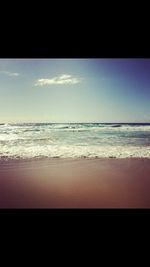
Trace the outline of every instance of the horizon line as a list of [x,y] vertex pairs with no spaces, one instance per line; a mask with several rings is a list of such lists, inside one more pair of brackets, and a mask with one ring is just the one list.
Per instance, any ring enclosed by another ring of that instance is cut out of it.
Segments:
[[31,121],[29,122],[25,121],[19,122],[21,121],[16,122],[18,121],[14,122],[0,122],[0,126],[2,124],[13,124],[18,123],[16,124],[27,123],[41,123],[45,124],[43,123],[59,124],[76,124],[80,123],[81,125],[81,123],[86,124],[84,123],[93,124],[115,124],[113,123],[118,124],[130,124],[128,123],[132,124],[130,123],[139,124],[150,124],[150,122],[56,122],[40,121]]

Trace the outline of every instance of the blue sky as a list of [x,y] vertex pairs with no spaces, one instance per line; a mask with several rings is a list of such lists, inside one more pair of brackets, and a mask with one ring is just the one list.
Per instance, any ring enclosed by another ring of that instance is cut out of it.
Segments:
[[91,122],[150,122],[150,59],[0,59],[0,122]]

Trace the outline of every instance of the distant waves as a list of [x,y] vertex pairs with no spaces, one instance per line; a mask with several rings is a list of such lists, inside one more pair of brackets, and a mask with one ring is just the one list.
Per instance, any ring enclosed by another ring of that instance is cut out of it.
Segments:
[[117,158],[138,157],[145,157],[150,158],[150,124],[122,123],[20,123],[10,124],[0,123],[0,158],[6,159],[13,158],[28,158],[47,157],[51,158],[55,157],[66,158],[70,157],[75,158],[85,157],[89,158],[94,157],[113,157]]

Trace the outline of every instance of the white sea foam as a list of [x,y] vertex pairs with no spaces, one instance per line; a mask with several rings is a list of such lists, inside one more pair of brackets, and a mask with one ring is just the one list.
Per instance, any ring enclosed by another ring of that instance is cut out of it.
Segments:
[[45,146],[36,145],[38,146],[16,146],[18,147],[13,146],[9,148],[7,147],[9,146],[4,146],[0,148],[0,156],[3,157],[17,158],[18,157],[24,158],[43,157],[63,157],[61,158],[70,157],[74,157],[72,158],[81,157],[114,157],[118,158],[137,157],[150,157],[150,147],[143,148],[139,147],[129,146],[114,146],[116,147],[108,146],[101,147],[99,146],[95,147],[95,146],[62,146],[53,146],[49,145],[44,147]]
[[145,125],[103,124],[89,124],[18,124],[12,125],[10,124],[0,125],[0,158],[6,157],[7,158],[16,158],[20,157],[22,158],[45,157],[74,157],[72,158],[81,157],[114,157],[118,158],[137,157],[146,157],[150,158],[150,125]]

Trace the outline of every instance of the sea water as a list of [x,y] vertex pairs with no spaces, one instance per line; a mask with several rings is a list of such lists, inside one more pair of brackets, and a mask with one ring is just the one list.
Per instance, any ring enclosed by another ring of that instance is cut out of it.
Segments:
[[48,123],[29,123],[11,124],[0,123],[0,158],[6,159],[13,158],[28,158],[47,157],[51,158],[55,157],[66,158],[76,158],[85,157],[89,158],[98,157],[114,157],[118,158],[137,157],[150,157],[150,124],[122,123]]

